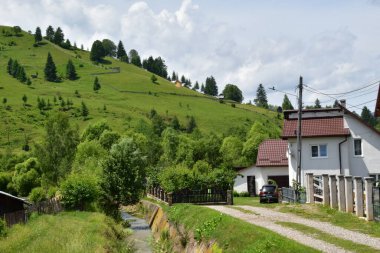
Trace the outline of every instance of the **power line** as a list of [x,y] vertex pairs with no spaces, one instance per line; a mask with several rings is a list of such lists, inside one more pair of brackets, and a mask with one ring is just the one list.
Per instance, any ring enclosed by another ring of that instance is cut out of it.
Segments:
[[360,88],[345,92],[341,93],[325,93],[325,95],[337,96],[338,95],[343,95],[351,93],[367,88],[376,84],[380,84],[380,83],[379,79],[378,81],[376,81],[370,84]]
[[268,89],[279,92],[292,96],[297,97],[299,96],[293,94],[282,91],[277,89],[273,86],[272,88],[268,88]]
[[378,99],[374,99],[360,104],[355,105],[355,107],[358,106],[362,105],[376,101]]

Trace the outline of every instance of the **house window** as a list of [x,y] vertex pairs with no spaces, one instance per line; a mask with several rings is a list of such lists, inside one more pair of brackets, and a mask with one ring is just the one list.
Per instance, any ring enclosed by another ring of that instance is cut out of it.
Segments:
[[311,148],[311,156],[314,158],[323,157],[327,157],[327,144],[322,144],[318,145],[312,145]]
[[354,155],[357,156],[362,156],[362,140],[360,139],[354,139]]

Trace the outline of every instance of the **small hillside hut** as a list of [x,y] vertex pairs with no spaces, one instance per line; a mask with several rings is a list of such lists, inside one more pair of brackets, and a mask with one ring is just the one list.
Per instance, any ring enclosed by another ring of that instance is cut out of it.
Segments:
[[5,192],[1,191],[0,192],[0,217],[4,219],[9,227],[10,226],[11,226],[18,223],[24,223],[27,221],[27,217],[25,207],[26,205],[30,205],[28,202],[22,199]]

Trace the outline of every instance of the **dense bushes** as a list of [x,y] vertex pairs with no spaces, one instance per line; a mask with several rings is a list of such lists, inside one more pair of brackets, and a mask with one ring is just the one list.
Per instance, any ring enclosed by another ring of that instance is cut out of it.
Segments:
[[34,203],[36,203],[40,202],[44,200],[46,200],[46,191],[41,187],[37,187],[33,189],[29,195],[29,200]]
[[0,237],[5,237],[7,234],[7,226],[5,220],[4,221],[1,217],[0,219]]

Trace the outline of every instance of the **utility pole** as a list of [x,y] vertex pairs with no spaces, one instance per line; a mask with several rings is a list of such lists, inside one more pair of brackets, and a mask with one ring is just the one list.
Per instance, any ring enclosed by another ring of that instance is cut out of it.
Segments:
[[298,120],[297,125],[298,129],[297,132],[297,171],[296,180],[299,185],[301,185],[301,163],[302,143],[301,137],[302,117],[302,96],[303,84],[303,80],[302,76],[300,76],[298,88],[299,92],[298,101]]

